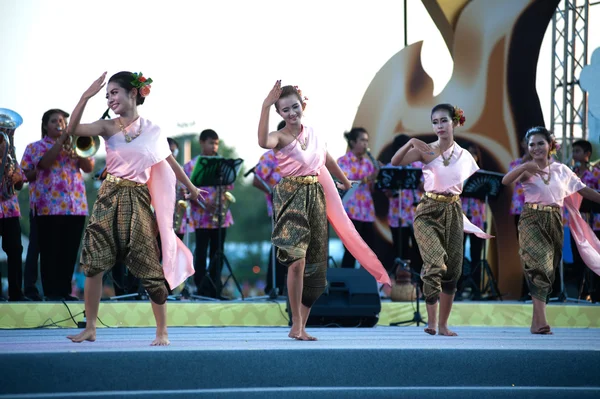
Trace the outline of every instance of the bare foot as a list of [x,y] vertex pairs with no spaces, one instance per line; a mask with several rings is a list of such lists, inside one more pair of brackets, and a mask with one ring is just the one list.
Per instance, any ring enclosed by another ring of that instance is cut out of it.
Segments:
[[94,342],[96,339],[96,330],[94,329],[89,329],[85,329],[80,333],[76,335],[72,336],[68,336],[66,337],[72,341],[72,342],[79,343],[86,341]]
[[446,336],[458,336],[458,334],[450,330],[446,327],[442,327],[438,326],[439,330],[439,335]]
[[529,331],[533,334],[547,335],[551,335],[553,334],[549,325],[536,326],[532,325]]
[[293,339],[299,339],[302,333],[302,329],[300,328],[298,328],[293,325],[288,335],[288,337],[292,338]]
[[426,328],[425,327],[424,332],[425,332],[430,335],[436,335],[436,329],[434,328],[428,328],[430,327]]
[[170,345],[170,342],[168,338],[168,334],[166,332],[162,333],[157,332],[156,337],[151,344],[151,346],[166,346]]

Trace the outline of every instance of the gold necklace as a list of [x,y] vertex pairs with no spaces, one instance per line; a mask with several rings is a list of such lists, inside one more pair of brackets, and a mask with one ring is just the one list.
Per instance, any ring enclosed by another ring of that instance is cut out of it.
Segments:
[[452,151],[450,155],[447,159],[444,157],[443,152],[440,147],[440,154],[443,160],[443,164],[445,167],[449,166],[450,162],[451,159],[454,153],[455,148],[454,144],[453,147]]
[[305,151],[307,147],[308,137],[305,137],[304,142],[305,143],[300,142],[300,141],[297,136],[290,132],[290,133],[294,138],[300,145],[302,150]]
[[124,136],[127,143],[128,143],[135,139],[141,134],[142,130],[142,125],[140,120],[140,126],[137,132],[134,136],[129,136],[125,129],[120,117],[118,119],[120,128],[123,133]]
[[549,185],[551,177],[551,175],[550,164],[548,164],[548,178],[546,179],[544,179],[543,175],[540,174],[540,178],[541,178],[545,185]]

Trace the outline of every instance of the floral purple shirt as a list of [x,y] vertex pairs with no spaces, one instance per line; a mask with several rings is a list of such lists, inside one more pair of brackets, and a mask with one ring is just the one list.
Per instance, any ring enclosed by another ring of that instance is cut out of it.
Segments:
[[[85,186],[78,159],[70,157],[66,151],[62,149],[49,170],[39,169],[34,187],[30,189],[30,203],[36,215],[71,215],[88,216],[88,207]],[[21,162],[21,168],[26,171],[35,169],[42,157],[55,143],[55,139],[46,137],[27,146]]]
[[[405,227],[412,226],[418,203],[423,195],[423,191],[416,189],[418,190],[401,190],[400,194],[391,198],[388,211],[388,222],[389,226],[394,228],[399,227]],[[422,168],[423,164],[420,162],[414,162],[408,166],[415,168]],[[421,176],[421,182],[423,182],[423,176]],[[386,165],[391,167],[391,164]]]
[[462,209],[465,214],[470,221],[479,228],[483,230],[486,215],[485,202],[481,200],[474,198],[461,198]]
[[[344,207],[350,219],[358,221],[369,222],[375,221],[375,213],[373,200],[371,194],[371,185],[367,183],[360,183],[359,188],[354,191],[353,196],[345,203]],[[375,167],[367,157],[359,159],[350,151],[336,161],[349,180],[354,180],[359,181],[372,175],[376,171]]]
[[[13,195],[8,199],[0,202],[0,219],[16,217],[20,217],[21,216],[19,203],[18,198],[18,192],[19,191],[15,190]],[[21,173],[22,179],[25,180],[25,176],[21,169],[17,166],[18,173]]]
[[[273,150],[269,150],[262,155],[255,169],[255,174],[272,188],[281,180],[280,169]],[[265,194],[267,206],[267,211],[269,216],[273,216],[272,197],[270,194]]]
[[[596,190],[600,189],[600,168],[595,167],[591,170],[586,170],[580,178],[581,180],[586,186]],[[592,215],[592,221],[591,226],[594,231],[600,231],[600,214],[594,213]]]
[[[519,215],[522,213],[525,201],[524,191],[521,183],[517,181],[514,188],[512,198],[510,210],[510,215]],[[509,168],[509,172],[517,167],[523,163],[523,158],[518,158],[510,163]]]
[[[198,204],[194,201],[190,201],[191,206],[190,211],[191,218],[189,220],[186,216],[182,222],[182,226],[179,232],[181,234],[186,233],[185,229],[187,225],[187,232],[193,232],[197,229],[218,229],[218,221],[213,221],[213,217],[217,213],[205,210]],[[202,189],[207,191],[209,193],[203,194],[204,198],[203,203],[217,205],[217,199],[218,191],[217,187],[199,187]],[[184,172],[190,177],[199,157],[199,155],[184,165]],[[227,228],[233,224],[233,220],[230,209],[228,210],[221,226]],[[222,192],[231,191],[233,190],[234,184],[222,187]]]

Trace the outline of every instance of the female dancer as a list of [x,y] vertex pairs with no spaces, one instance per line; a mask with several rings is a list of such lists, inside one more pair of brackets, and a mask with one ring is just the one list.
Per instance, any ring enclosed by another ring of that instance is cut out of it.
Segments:
[[[344,210],[338,193],[329,172],[342,182],[344,189],[349,189],[352,185],[327,151],[323,140],[309,127],[300,123],[306,100],[294,86],[282,86],[278,80],[263,103],[258,130],[258,143],[262,148],[275,150],[282,178],[273,190],[275,223],[272,240],[277,249],[277,258],[288,267],[288,296],[292,313],[292,325],[289,337],[299,340],[316,340],[305,329],[311,307],[326,287],[328,243],[327,221],[326,214],[342,241],[365,268],[389,291],[391,287],[389,276],[375,255],[359,236]],[[287,124],[283,129],[269,133],[268,128],[269,114],[272,104]]]
[[[458,281],[462,271],[463,253],[463,231],[473,233],[482,238],[491,238],[467,220],[462,212],[460,198],[464,181],[479,168],[470,153],[454,142],[454,128],[463,124],[465,120],[462,110],[449,104],[439,104],[432,109],[431,118],[433,129],[439,139],[435,143],[427,144],[420,140],[413,138],[392,157],[392,165],[406,165],[420,160],[424,165],[423,170],[425,193],[417,207],[414,223],[414,232],[423,260],[423,267],[421,273],[428,314],[428,326],[424,332],[435,336],[437,323],[440,335],[453,336],[458,334],[448,329],[447,325]],[[439,308],[439,323],[437,318],[438,298],[440,303]]]
[[[337,163],[348,179],[355,181],[360,181],[358,188],[352,193],[346,195],[352,195],[345,204],[344,207],[356,229],[364,240],[367,241],[374,235],[373,227],[375,219],[375,209],[371,192],[371,186],[377,175],[378,170],[378,166],[373,163],[368,155],[368,143],[369,137],[368,132],[363,128],[359,127],[355,127],[344,134],[348,144],[349,150],[346,154],[338,159]],[[343,268],[355,268],[355,259],[346,247],[341,266]]]
[[600,242],[580,214],[578,209],[583,197],[600,204],[600,194],[585,185],[566,165],[555,162],[550,158],[556,147],[556,141],[545,127],[533,127],[526,134],[531,161],[522,164],[506,174],[503,179],[503,184],[510,184],[517,180],[522,183],[525,196],[525,205],[518,224],[520,253],[529,288],[533,301],[533,315],[530,331],[534,334],[552,334],[546,318],[546,303],[552,289],[555,273],[562,259],[563,228],[561,207],[564,203],[569,213],[569,224],[580,254],[584,261],[596,274],[600,274]]
[[[137,106],[143,103],[150,90],[151,79],[129,72],[120,72],[109,78],[106,96],[109,108],[120,117],[109,120],[99,120],[90,124],[80,124],[80,120],[87,102],[104,87],[105,72],[86,90],[74,110],[66,132],[79,136],[102,136],[105,140],[107,156],[106,161],[107,176],[100,189],[85,233],[80,264],[86,276],[85,287],[85,308],[87,320],[86,329],[79,334],[67,337],[74,342],[94,341],[96,337],[96,324],[102,289],[102,275],[118,261],[123,262],[140,281],[149,294],[157,326],[156,338],[151,345],[169,345],[166,316],[167,281],[170,287],[176,287],[193,274],[192,254],[175,235],[172,227],[176,181],[175,177],[185,185],[190,193],[185,197],[196,200],[201,193],[190,181],[171,154],[166,136],[160,128],[138,114]],[[160,231],[163,263],[161,267],[157,242],[157,223]],[[156,218],[151,210],[151,203],[156,213]]]

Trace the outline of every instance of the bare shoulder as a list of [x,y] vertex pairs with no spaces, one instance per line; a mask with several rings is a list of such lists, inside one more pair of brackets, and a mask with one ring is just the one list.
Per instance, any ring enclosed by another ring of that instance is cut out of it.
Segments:
[[277,143],[278,143],[275,149],[279,150],[285,147],[291,143],[294,139],[295,138],[288,134],[287,135],[284,131],[280,130],[278,131],[274,131],[269,134],[272,135],[277,138]]
[[101,126],[104,133],[101,135],[105,138],[108,138],[120,132],[120,129],[118,124],[116,120],[110,119],[101,119],[93,123],[98,123],[100,127]]

